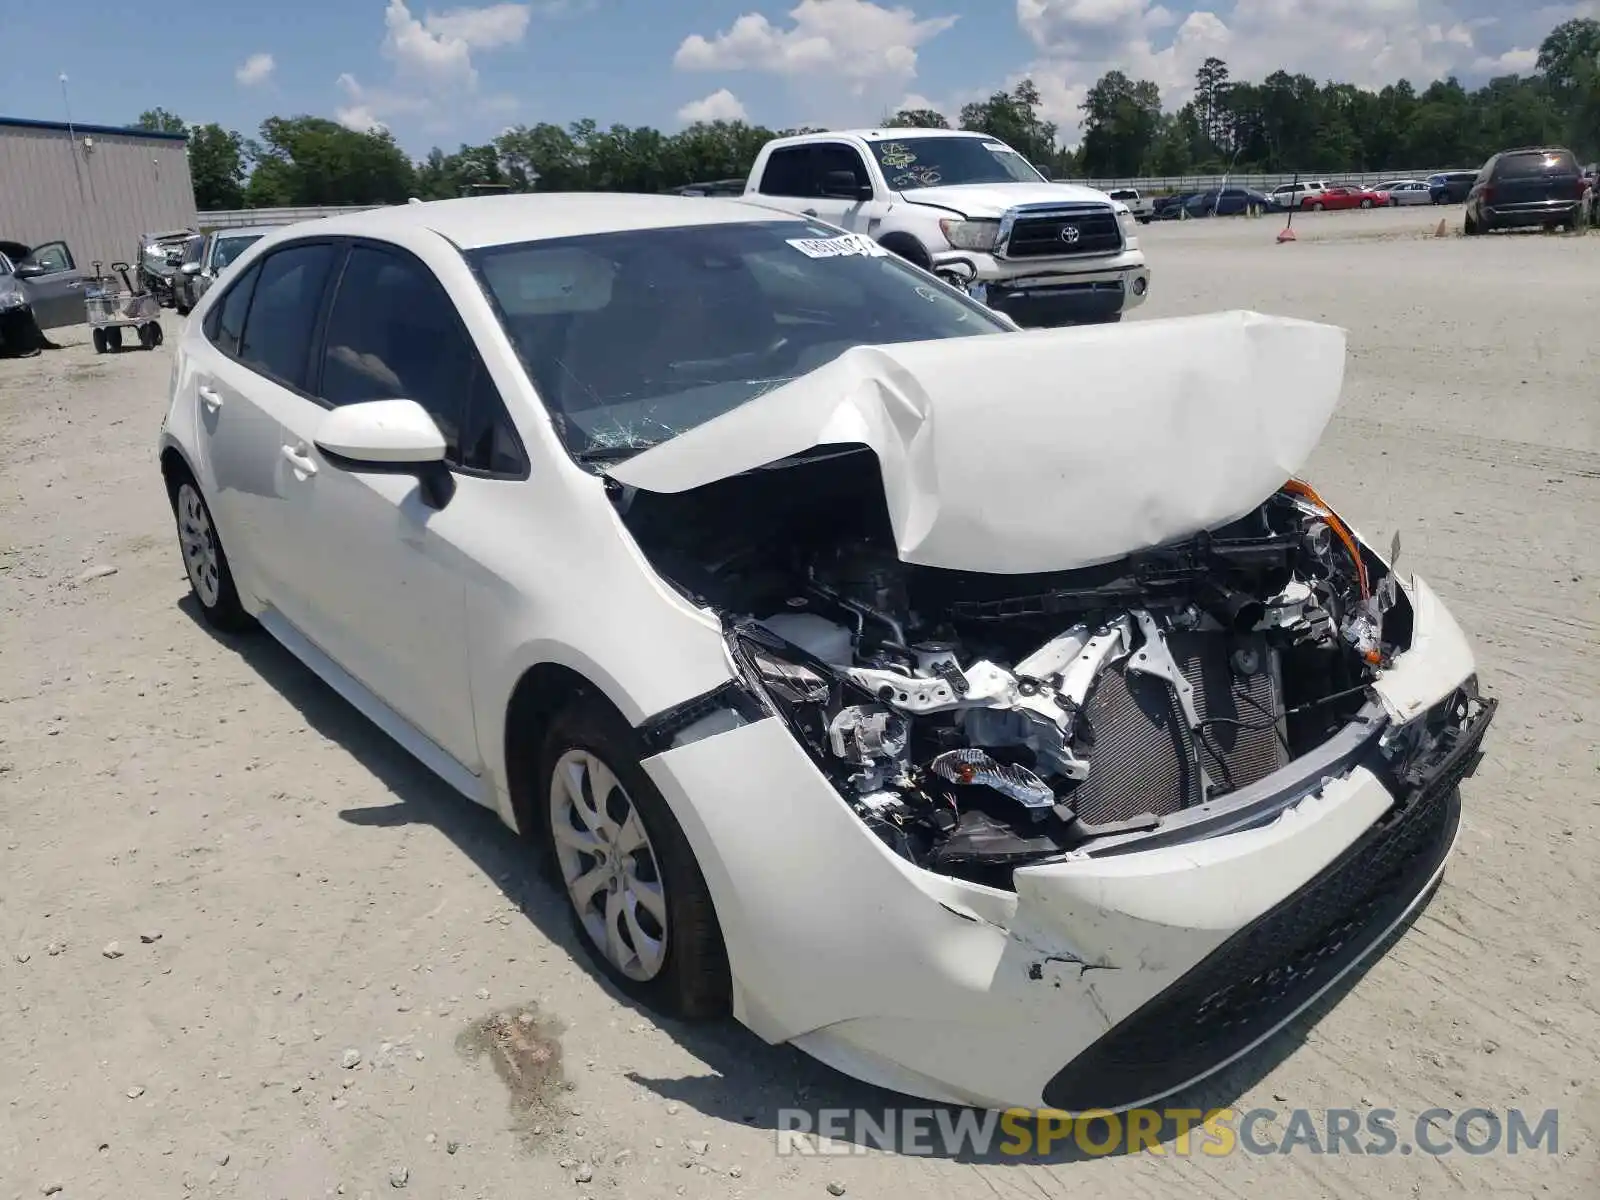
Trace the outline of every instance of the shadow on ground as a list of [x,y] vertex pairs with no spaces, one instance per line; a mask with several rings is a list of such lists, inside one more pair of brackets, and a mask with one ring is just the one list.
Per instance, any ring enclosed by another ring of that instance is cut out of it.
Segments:
[[[614,988],[590,963],[585,943],[571,922],[566,898],[538,873],[531,848],[492,814],[462,797],[428,771],[265,633],[221,638],[204,623],[191,594],[179,604],[200,628],[239,656],[300,711],[312,728],[342,746],[400,799],[395,805],[341,811],[340,817],[354,826],[430,825],[457,845],[545,937],[590,969],[617,1003],[664,1029],[716,1074],[663,1078],[628,1075],[640,1087],[717,1119],[780,1132],[797,1128],[794,1110],[863,1110],[873,1122],[860,1140],[847,1135],[833,1139],[884,1148],[870,1129],[883,1124],[889,1110],[925,1112],[924,1130],[981,1126],[988,1114],[916,1100],[857,1082],[786,1046],[769,1046],[731,1019],[707,1023],[690,1023],[660,1018]],[[1163,1102],[1162,1111],[1237,1109],[1238,1100],[1296,1051],[1314,1027],[1410,927],[1425,906],[1420,906],[1377,950],[1297,1019],[1224,1072]],[[987,1148],[966,1143],[949,1149],[933,1145],[932,1156],[963,1163],[1043,1164],[1116,1156],[1130,1152],[1127,1124],[1100,1122],[1044,1153],[1003,1153],[1018,1141],[999,1128]],[[1199,1121],[1165,1120],[1152,1135],[1170,1154],[1184,1129],[1198,1127]]]

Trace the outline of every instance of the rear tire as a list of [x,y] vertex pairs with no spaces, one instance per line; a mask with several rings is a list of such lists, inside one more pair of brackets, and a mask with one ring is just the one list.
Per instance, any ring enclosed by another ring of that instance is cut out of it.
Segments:
[[1325,205],[1321,202],[1314,202],[1311,206],[1312,211],[1320,212],[1325,211]]
[[251,629],[256,623],[242,606],[213,518],[195,480],[185,469],[170,479],[169,491],[180,540],[180,550],[191,589],[207,624],[222,632],[237,633]]
[[1480,229],[1469,211],[1464,217],[1463,232],[1465,236],[1476,236],[1480,233]]
[[547,868],[566,895],[578,938],[604,974],[624,993],[658,1011],[683,1018],[715,1018],[730,1011],[731,986],[726,951],[710,893],[688,842],[672,811],[640,764],[644,752],[633,729],[603,701],[585,695],[551,721],[539,759],[539,774],[533,782]]
[[95,351],[100,354],[107,353],[108,347],[104,328],[95,327],[92,331],[92,341]]
[[122,348],[122,331],[120,327],[113,326],[104,329],[104,335],[108,351],[114,353],[120,352]]

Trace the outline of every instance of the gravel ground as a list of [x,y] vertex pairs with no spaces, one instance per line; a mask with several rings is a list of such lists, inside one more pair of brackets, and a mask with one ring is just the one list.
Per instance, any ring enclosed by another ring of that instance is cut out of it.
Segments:
[[1460,209],[1297,216],[1298,244],[1275,246],[1276,220],[1189,222],[1146,230],[1155,288],[1141,318],[1240,307],[1332,321],[1351,331],[1346,399],[1310,471],[1322,490],[1382,546],[1400,530],[1409,564],[1430,579],[1479,643],[1484,684],[1504,700],[1483,767],[1468,784],[1460,848],[1432,905],[1343,996],[1186,1101],[1238,1108],[1390,1106],[1406,1118],[1431,1107],[1560,1108],[1560,1153],[1386,1157],[1058,1156],[1054,1159],[776,1156],[777,1109],[893,1102],[737,1027],[662,1024],[618,999],[587,967],[554,893],[532,880],[518,841],[424,772],[265,637],[225,644],[204,632],[190,603],[152,450],[170,365],[169,349],[96,358],[81,327],[61,333],[63,348],[0,367],[0,1196],[308,1198],[327,1195],[708,1197],[943,1196],[1596,1196],[1600,1103],[1596,870],[1600,419],[1591,355],[1600,236],[1430,237],[1441,215],[1458,231]]

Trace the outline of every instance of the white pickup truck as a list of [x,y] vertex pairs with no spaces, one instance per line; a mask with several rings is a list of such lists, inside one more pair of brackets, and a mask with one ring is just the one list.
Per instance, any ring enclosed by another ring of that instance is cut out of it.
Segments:
[[764,145],[747,180],[744,199],[820,219],[875,239],[889,250],[957,285],[1025,327],[1116,321],[1146,298],[1151,274],[1138,244],[1136,222],[1129,209],[1102,192],[1078,185],[1049,182],[1013,149],[990,135],[939,129],[888,129],[819,133],[776,139]]
[[1107,193],[1113,201],[1126,204],[1138,222],[1147,225],[1153,217],[1154,200],[1142,198],[1138,190],[1134,188],[1113,189]]

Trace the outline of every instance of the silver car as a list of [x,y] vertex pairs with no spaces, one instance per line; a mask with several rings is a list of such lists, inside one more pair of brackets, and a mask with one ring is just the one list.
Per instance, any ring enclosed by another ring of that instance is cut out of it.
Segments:
[[1427,182],[1413,179],[1401,179],[1380,184],[1373,190],[1389,193],[1391,206],[1427,205],[1433,202],[1430,188]]
[[180,314],[188,313],[227,267],[255,242],[282,227],[277,224],[213,230],[185,258],[179,268],[175,291],[175,307]]

